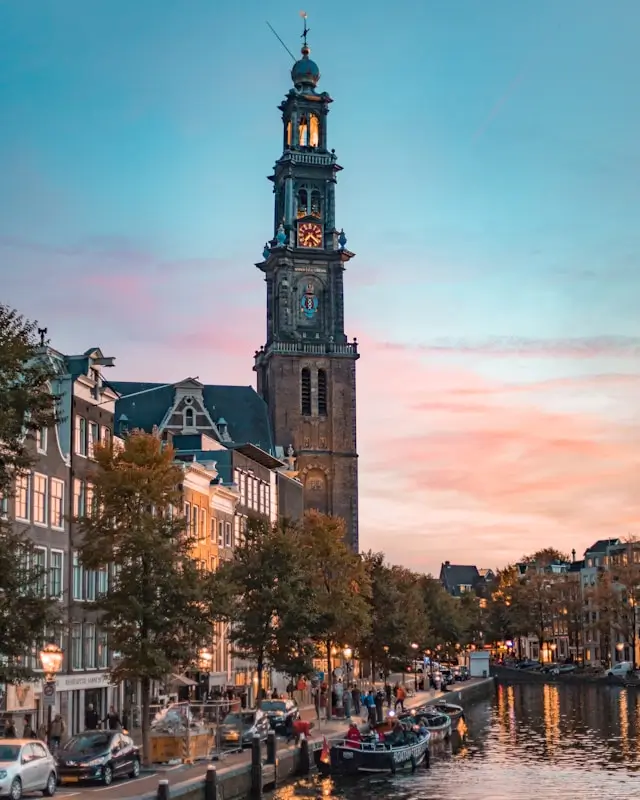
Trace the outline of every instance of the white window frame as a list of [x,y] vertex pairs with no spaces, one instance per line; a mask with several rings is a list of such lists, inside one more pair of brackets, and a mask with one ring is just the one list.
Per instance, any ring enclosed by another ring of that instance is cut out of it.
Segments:
[[195,539],[199,540],[199,531],[200,511],[199,507],[194,504],[192,507],[191,530],[191,534]]
[[[83,627],[83,660],[85,670],[95,670],[97,661],[97,628],[96,623],[86,622]],[[93,633],[91,637],[87,634]],[[91,642],[93,646],[89,646]]]
[[74,449],[76,454],[85,458],[87,457],[87,443],[88,439],[87,420],[82,416],[77,414],[75,415],[74,436]]
[[73,621],[71,631],[71,669],[74,671],[81,671],[83,667],[83,628],[82,623]]
[[99,444],[100,438],[100,426],[97,422],[89,420],[87,424],[87,454],[89,458],[94,458],[96,444]]
[[36,449],[38,454],[47,454],[48,436],[48,428],[41,428],[36,430],[35,435]]
[[185,518],[186,524],[186,531],[187,535],[191,535],[191,504],[188,500],[184,502],[183,513]]
[[108,637],[106,631],[98,627],[96,633],[96,668],[99,670],[103,670],[108,668]]
[[84,601],[88,603],[91,602],[95,602],[97,597],[97,571],[92,569],[84,569]]
[[97,570],[97,595],[99,596],[107,593],[109,589],[109,572],[108,567],[102,567]]
[[[83,601],[84,597],[85,585],[84,568],[80,562],[79,553],[75,550],[72,555],[72,599],[75,601]],[[78,587],[80,593],[77,592]]]
[[230,548],[233,544],[232,534],[233,535],[231,522],[225,522],[225,547]]
[[[40,527],[48,528],[48,476],[42,473],[34,472],[32,475],[32,500],[33,502],[32,515],[33,525]],[[36,497],[41,495],[43,496],[42,515],[42,519],[36,519]],[[44,493],[35,491],[37,483],[42,483],[44,487]]]
[[[52,597],[57,598],[61,598],[64,593],[64,551],[58,549],[52,548],[49,557],[49,591]],[[57,593],[53,577],[54,570],[53,565],[54,556],[60,556],[60,573],[59,590]]]
[[[194,407],[190,405],[186,407],[183,411],[183,429],[187,431],[192,431],[196,429],[196,413]],[[188,424],[187,419],[188,416],[190,416],[193,424]]]
[[[49,521],[51,529],[60,530],[64,530],[64,521],[65,482],[61,479],[52,477],[50,478],[49,497]],[[60,517],[59,524],[54,523],[53,513],[54,511],[54,500],[59,501],[60,509]],[[60,496],[58,497],[54,495],[54,486],[60,488]]]
[[4,520],[8,519],[8,511],[9,509],[8,498],[0,495],[0,519],[4,519]]
[[42,568],[43,572],[40,582],[38,596],[45,597],[47,596],[48,588],[48,551],[46,546],[39,545],[35,545],[33,551],[34,555],[38,553],[43,555],[43,564],[36,564],[35,559],[31,558],[33,568]]
[[205,508],[201,508],[200,513],[200,540],[205,541],[207,537],[208,528],[207,523],[207,513]]
[[111,442],[112,435],[110,426],[102,426],[100,430],[100,441],[103,445],[108,446]]
[[224,537],[224,521],[219,519],[218,524],[218,547],[223,549],[225,540]]
[[[31,518],[31,473],[27,472],[19,475],[16,480],[15,505],[15,516],[18,521],[29,522]],[[26,496],[24,506],[26,511],[26,515],[22,515],[18,513],[18,504],[23,481],[26,481]]]

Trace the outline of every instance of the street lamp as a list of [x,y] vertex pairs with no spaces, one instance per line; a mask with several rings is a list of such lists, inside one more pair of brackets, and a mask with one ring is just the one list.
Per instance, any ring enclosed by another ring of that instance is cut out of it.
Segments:
[[353,668],[350,662],[353,655],[352,649],[347,645],[343,649],[343,655],[345,663],[346,678],[345,685],[346,689],[350,684],[350,673]]
[[410,645],[414,651],[414,656],[413,660],[414,664],[414,687],[417,694],[418,688],[417,665],[417,652],[419,645],[415,642]]
[[64,654],[61,648],[55,643],[46,643],[39,654],[44,674],[45,682],[42,689],[42,700],[47,702],[47,734],[51,728],[52,708],[55,703],[55,682],[57,674],[61,671],[63,664]]

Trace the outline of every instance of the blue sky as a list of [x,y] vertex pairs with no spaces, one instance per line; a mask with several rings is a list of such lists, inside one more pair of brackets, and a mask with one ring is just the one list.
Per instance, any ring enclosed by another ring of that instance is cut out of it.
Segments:
[[[329,135],[344,168],[338,187],[337,215],[357,256],[347,273],[348,332],[362,340],[360,420],[362,545],[387,550],[391,558],[436,570],[441,559],[457,560],[455,533],[468,537],[465,559],[496,565],[550,541],[580,551],[593,536],[640,532],[640,423],[637,400],[640,381],[639,158],[640,109],[636,97],[640,74],[637,44],[640,4],[631,0],[515,3],[511,0],[398,0],[394,3],[328,0],[308,6],[312,55],[322,70],[321,88],[334,96]],[[269,173],[282,143],[278,105],[288,89],[291,60],[264,23],[267,18],[295,53],[300,46],[299,2],[172,0],[0,0],[0,265],[5,299],[48,325],[55,345],[70,352],[98,344],[117,357],[118,377],[170,380],[197,373],[206,381],[252,383],[252,355],[264,336],[262,280],[253,265],[273,231]],[[472,409],[459,398],[481,398]]]

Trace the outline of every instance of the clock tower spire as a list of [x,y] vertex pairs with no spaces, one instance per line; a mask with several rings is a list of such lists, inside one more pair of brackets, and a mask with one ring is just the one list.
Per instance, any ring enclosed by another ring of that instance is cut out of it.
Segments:
[[346,236],[336,227],[335,196],[337,176],[341,170],[334,150],[329,150],[327,123],[331,96],[316,89],[320,80],[320,69],[311,58],[305,13],[301,57],[291,68],[292,87],[279,107],[282,115],[282,152],[269,179],[273,182],[274,204],[273,235],[264,248],[263,261],[256,265],[264,274],[266,285],[266,343],[256,354],[257,388],[268,404],[276,443],[286,450],[291,444],[296,452],[298,473],[304,485],[305,507],[342,517],[346,521],[348,540],[353,548],[358,549],[358,481],[356,439],[356,362],[359,356],[356,341],[348,342],[344,326],[343,282],[346,265],[355,254],[346,249]]

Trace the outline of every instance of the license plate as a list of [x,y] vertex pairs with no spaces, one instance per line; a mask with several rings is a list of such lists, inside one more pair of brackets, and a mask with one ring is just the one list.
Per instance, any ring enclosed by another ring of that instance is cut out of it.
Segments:
[[78,783],[80,779],[76,776],[63,776],[65,777],[61,777],[61,782],[64,783]]
[[348,760],[353,758],[353,753],[349,752],[343,752],[343,759]]

